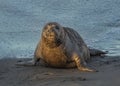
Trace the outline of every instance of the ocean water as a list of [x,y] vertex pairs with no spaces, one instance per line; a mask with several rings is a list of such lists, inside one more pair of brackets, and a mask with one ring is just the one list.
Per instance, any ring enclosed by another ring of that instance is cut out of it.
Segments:
[[87,44],[88,46],[99,49],[109,51],[108,55],[113,56],[120,56],[120,0],[0,0],[0,58],[6,58],[10,57],[10,58],[14,57],[19,58],[28,58],[28,57],[32,58],[34,53],[35,48],[39,40],[41,35],[41,31],[44,25],[48,22],[54,21],[59,23],[63,26],[71,27],[72,28],[76,30],[83,38]]

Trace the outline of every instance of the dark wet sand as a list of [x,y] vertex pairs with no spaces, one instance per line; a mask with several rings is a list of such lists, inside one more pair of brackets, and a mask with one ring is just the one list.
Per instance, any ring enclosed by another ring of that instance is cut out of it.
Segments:
[[120,56],[116,57],[105,57],[99,58],[101,57],[96,57],[89,62],[89,65],[93,67],[98,70],[100,71],[95,73],[85,72],[81,72],[76,69],[58,69],[45,67],[40,65],[41,66],[30,66],[32,67],[17,66],[14,64],[21,60],[29,60],[27,59],[15,59],[17,58],[11,59],[1,59],[0,62],[0,86],[120,86]]

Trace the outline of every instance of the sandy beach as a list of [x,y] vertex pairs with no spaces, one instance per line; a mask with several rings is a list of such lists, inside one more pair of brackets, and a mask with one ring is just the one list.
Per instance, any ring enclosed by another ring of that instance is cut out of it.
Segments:
[[79,72],[77,68],[73,69],[61,69],[45,67],[41,65],[37,66],[33,66],[29,67],[20,66],[14,65],[18,62],[21,61],[30,60],[28,59],[20,59],[16,58],[8,59],[1,59],[0,62],[0,86],[120,86],[120,58],[119,56],[115,57],[110,57],[106,56],[104,57],[96,57],[92,58],[92,60],[88,62],[88,66],[89,64],[91,67],[96,69],[100,71],[98,72]]

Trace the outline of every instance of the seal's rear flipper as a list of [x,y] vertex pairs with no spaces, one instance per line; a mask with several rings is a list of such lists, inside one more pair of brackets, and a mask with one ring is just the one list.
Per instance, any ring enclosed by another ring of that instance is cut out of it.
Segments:
[[104,51],[96,49],[92,48],[94,49],[89,48],[90,54],[90,56],[100,56],[104,55],[108,53],[108,51]]

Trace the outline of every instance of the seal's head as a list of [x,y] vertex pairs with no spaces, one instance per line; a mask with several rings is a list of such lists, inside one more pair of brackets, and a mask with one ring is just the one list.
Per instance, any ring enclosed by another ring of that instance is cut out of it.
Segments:
[[51,23],[47,23],[44,27],[42,32],[42,36],[45,40],[47,43],[53,43],[60,44],[61,43],[60,38],[62,30],[62,26],[59,24],[55,22],[49,22]]

